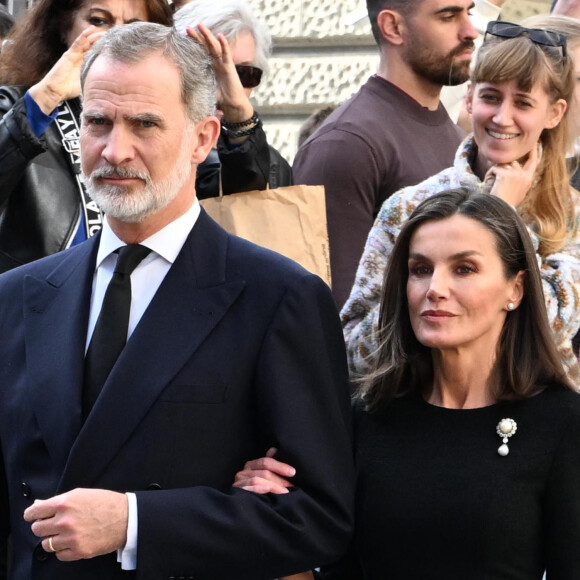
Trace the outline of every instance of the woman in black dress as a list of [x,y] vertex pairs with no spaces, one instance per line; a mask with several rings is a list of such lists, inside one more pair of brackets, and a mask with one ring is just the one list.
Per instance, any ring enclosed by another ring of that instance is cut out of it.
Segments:
[[[548,324],[537,260],[527,230],[514,210],[499,198],[461,188],[437,194],[421,203],[404,225],[393,249],[383,289],[380,322],[381,338],[377,369],[360,385],[355,398],[355,451],[358,465],[357,516],[352,550],[342,563],[325,567],[324,578],[379,580],[464,580],[489,579],[540,580],[546,570],[548,580],[580,578],[580,495],[577,488],[580,477],[580,399],[566,377]],[[261,492],[288,491],[288,466],[270,458],[249,462],[237,476],[235,486]]]

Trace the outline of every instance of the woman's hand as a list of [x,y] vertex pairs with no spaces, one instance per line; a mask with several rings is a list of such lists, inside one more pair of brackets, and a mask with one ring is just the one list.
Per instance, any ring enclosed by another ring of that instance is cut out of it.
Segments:
[[45,114],[49,115],[61,102],[79,96],[81,91],[80,84],[80,70],[84,57],[96,41],[104,35],[107,31],[100,30],[94,26],[90,26],[82,32],[41,81],[29,89],[29,93]]
[[224,119],[232,124],[246,121],[253,116],[253,107],[241,83],[235,67],[229,45],[224,35],[220,33],[216,36],[204,25],[200,23],[197,28],[187,27],[187,35],[206,47],[212,59],[218,87],[218,94],[217,99],[219,108],[223,111]]
[[291,466],[273,459],[277,449],[271,447],[267,452],[265,457],[247,462],[244,466],[244,469],[236,474],[235,478],[234,487],[238,487],[255,493],[262,494],[270,493],[281,494],[288,493],[288,489],[293,484],[286,479],[295,476],[295,469]]
[[[295,476],[295,470],[292,466],[278,461],[272,458],[278,450],[275,448],[270,448],[267,452],[265,457],[251,461],[246,463],[243,470],[237,473],[235,477],[234,487],[239,487],[248,491],[260,494],[272,493],[281,494],[288,493],[288,488],[293,485],[285,478]],[[282,578],[281,580],[313,580],[315,575],[310,571]]]
[[514,207],[518,207],[521,203],[533,185],[536,178],[536,172],[541,158],[539,154],[540,144],[533,148],[529,154],[527,159],[522,165],[517,161],[506,164],[492,166],[487,172],[485,176],[485,182],[493,180],[494,182],[490,193],[499,197]]

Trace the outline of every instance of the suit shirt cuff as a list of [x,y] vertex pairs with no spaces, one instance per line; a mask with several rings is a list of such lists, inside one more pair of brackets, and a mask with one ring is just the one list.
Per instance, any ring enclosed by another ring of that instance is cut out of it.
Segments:
[[138,520],[136,495],[133,493],[126,493],[128,501],[128,516],[127,537],[127,541],[124,547],[117,550],[117,561],[120,563],[123,570],[135,570],[137,567],[137,540]]

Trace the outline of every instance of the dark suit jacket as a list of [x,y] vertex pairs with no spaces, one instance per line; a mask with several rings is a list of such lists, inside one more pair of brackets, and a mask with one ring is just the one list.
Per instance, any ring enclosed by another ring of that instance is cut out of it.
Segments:
[[[185,245],[124,349],[86,423],[81,424],[81,392],[85,339],[98,238],[0,276],[0,536],[13,540],[11,579],[157,579],[176,578],[256,580],[277,577],[337,559],[351,534],[354,480],[350,434],[351,424],[346,365],[341,329],[331,293],[321,281],[291,261],[226,233],[202,212]],[[122,572],[114,554],[67,565],[43,551],[21,514],[37,498],[46,498],[81,486],[138,493],[138,567],[135,573]],[[279,457],[297,467],[296,486],[290,494],[261,496],[231,487],[234,475],[246,460],[263,455],[269,446],[279,447]]]

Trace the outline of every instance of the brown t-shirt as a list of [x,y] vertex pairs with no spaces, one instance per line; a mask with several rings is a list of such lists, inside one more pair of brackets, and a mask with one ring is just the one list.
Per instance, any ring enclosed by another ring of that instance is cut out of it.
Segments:
[[339,308],[343,305],[349,295],[367,236],[383,201],[393,193],[406,186],[416,184],[453,164],[454,155],[465,133],[453,123],[442,105],[434,112],[426,109],[394,85],[374,75],[354,96],[335,111],[319,129],[298,151],[293,168],[295,184],[325,185],[333,292]]

